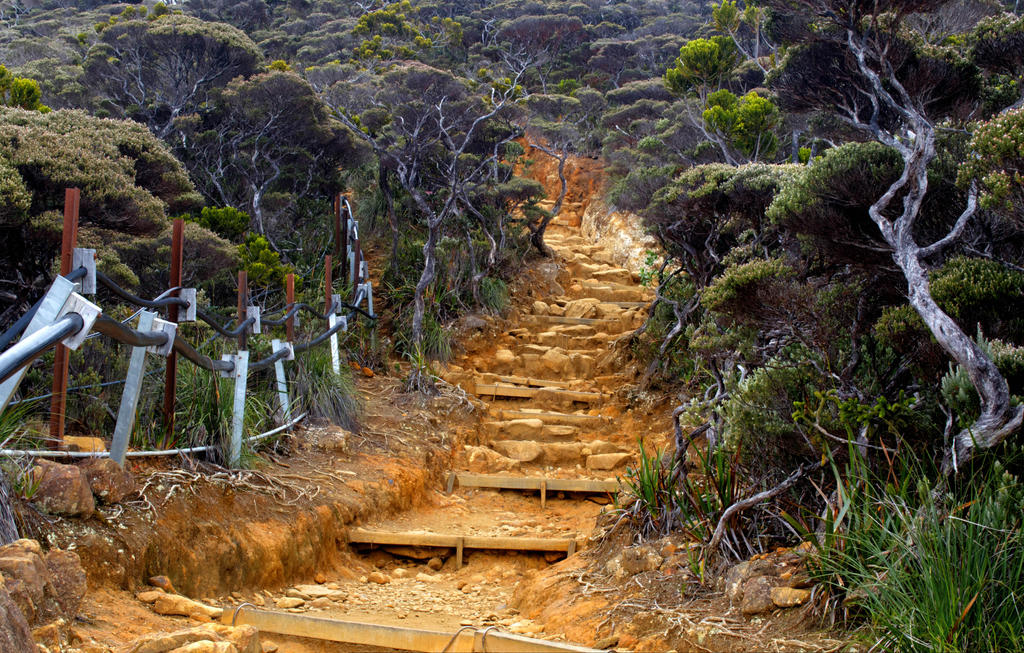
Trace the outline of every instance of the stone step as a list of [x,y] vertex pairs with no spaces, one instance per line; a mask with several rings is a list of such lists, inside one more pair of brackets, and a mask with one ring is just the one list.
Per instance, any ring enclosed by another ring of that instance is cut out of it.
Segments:
[[482,373],[474,379],[475,383],[487,385],[497,383],[501,383],[534,387],[549,387],[567,389],[571,389],[572,383],[567,381],[563,381],[522,376],[508,375],[503,375],[488,373]]
[[532,314],[525,317],[527,322],[541,326],[554,326],[558,325],[579,326],[590,326],[597,332],[602,332],[610,334],[617,334],[631,329],[632,325],[624,319],[606,318],[583,318],[552,315],[542,315]]
[[505,420],[518,419],[538,419],[547,424],[581,426],[596,429],[611,424],[613,420],[606,416],[572,413],[548,412],[537,409],[498,409],[496,412],[498,417]]
[[559,442],[574,441],[580,433],[576,426],[547,424],[538,418],[521,418],[504,421],[487,421],[482,424],[485,437],[489,436],[493,440],[529,440],[547,442]]
[[534,388],[508,384],[477,384],[474,390],[474,394],[482,398],[509,398],[550,399],[570,402],[591,403],[601,402],[606,396],[600,393],[560,389],[554,388]]
[[570,466],[581,465],[593,471],[609,471],[623,468],[632,460],[633,455],[610,443],[598,440],[587,442],[543,442],[524,440],[502,440],[489,443],[491,448],[503,456],[521,464],[541,464],[549,466]]
[[579,289],[574,291],[582,298],[594,298],[608,303],[615,302],[639,302],[644,301],[648,294],[647,290],[642,287],[608,283],[589,280],[583,280],[578,284],[572,284]]
[[576,336],[557,331],[546,331],[544,332],[526,334],[521,339],[526,342],[549,348],[557,347],[568,350],[593,351],[602,351],[607,349],[609,343],[620,336],[616,334],[599,333],[588,336]]

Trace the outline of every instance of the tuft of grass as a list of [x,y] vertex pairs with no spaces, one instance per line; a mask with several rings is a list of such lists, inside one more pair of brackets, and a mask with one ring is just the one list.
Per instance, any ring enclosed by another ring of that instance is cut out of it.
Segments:
[[712,450],[697,451],[698,466],[697,473],[684,474],[673,468],[672,457],[657,449],[649,453],[640,439],[639,446],[640,463],[627,469],[625,476],[620,481],[634,501],[626,507],[616,507],[631,523],[633,529],[641,539],[666,535],[680,530],[699,542],[709,538],[721,515],[737,498],[739,490],[739,454],[720,447]]
[[951,493],[940,492],[921,468],[909,467],[897,483],[886,483],[864,475],[865,466],[855,459],[841,477],[837,505],[833,507],[826,537],[820,544],[812,571],[847,608],[847,616],[856,619],[858,612],[866,624],[865,634],[879,650],[959,652],[1024,650],[1024,534],[1020,524],[1024,513],[1024,484],[997,461]]
[[501,313],[506,309],[509,303],[509,294],[507,284],[500,279],[489,277],[484,277],[480,283],[480,299],[485,308],[494,313]]
[[340,365],[340,373],[334,374],[330,352],[327,347],[318,347],[303,352],[296,357],[292,387],[293,395],[298,403],[300,412],[307,412],[310,416],[324,418],[341,427],[351,431],[358,431],[361,407],[351,370],[347,365]]

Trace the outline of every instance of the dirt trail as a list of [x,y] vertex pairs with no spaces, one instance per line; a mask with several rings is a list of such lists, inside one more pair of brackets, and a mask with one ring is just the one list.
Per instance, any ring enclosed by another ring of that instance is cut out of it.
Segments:
[[[609,345],[640,325],[642,306],[651,298],[632,273],[603,260],[601,249],[583,244],[577,225],[555,223],[547,240],[563,262],[562,285],[554,281],[524,310],[513,309],[508,327],[494,338],[469,338],[465,353],[443,372],[445,379],[484,401],[486,414],[457,457],[453,471],[506,477],[613,481],[633,456],[634,434],[618,432],[614,418],[622,413],[622,404],[612,392],[630,379],[615,372]],[[466,549],[461,570],[453,550],[399,545],[361,548],[374,571],[338,584],[350,596],[344,606],[323,612],[325,616],[454,631],[463,625],[497,625],[510,632],[562,639],[558,633],[545,634],[543,625],[519,617],[509,603],[518,583],[531,572],[565,557],[565,553],[515,551],[519,538],[573,539],[582,549],[600,511],[610,502],[609,493],[550,491],[542,508],[540,492],[466,487],[456,479],[450,496],[438,489],[416,508],[362,525],[372,533],[439,534],[509,538],[510,550],[489,551]]]

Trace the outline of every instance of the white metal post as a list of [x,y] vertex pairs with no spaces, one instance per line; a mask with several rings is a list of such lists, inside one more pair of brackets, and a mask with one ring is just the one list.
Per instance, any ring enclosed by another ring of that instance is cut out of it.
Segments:
[[237,352],[233,358],[234,362],[234,369],[232,375],[234,382],[234,395],[232,421],[232,429],[230,447],[228,459],[228,467],[237,468],[240,462],[241,446],[244,430],[245,403],[249,357],[249,352],[244,350]]
[[[54,322],[75,289],[75,284],[62,276],[58,276],[48,291],[32,319],[23,332],[21,337],[25,337]],[[23,368],[0,384],[0,412],[5,410],[26,372],[26,368]]]
[[[145,369],[145,358],[148,347],[144,346],[137,346],[132,348],[128,372],[119,409],[110,451],[110,458],[123,467],[125,460],[125,456],[136,417],[138,399],[140,392]],[[141,311],[138,324],[138,331],[150,331],[156,318],[156,313],[148,311]]]
[[[291,421],[290,404],[282,359],[274,362],[276,381],[276,388],[285,424]],[[291,349],[291,343],[283,343],[277,339],[272,339],[272,349],[274,354],[284,348]]]

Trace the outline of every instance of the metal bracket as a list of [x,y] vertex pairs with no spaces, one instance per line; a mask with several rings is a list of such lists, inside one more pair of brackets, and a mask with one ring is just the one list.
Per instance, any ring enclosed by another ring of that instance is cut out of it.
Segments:
[[166,357],[171,353],[176,335],[177,324],[160,318],[154,318],[151,330],[155,332],[163,332],[167,334],[168,338],[166,343],[162,345],[154,345],[147,347],[147,352]]
[[261,314],[259,306],[249,305],[246,309],[246,319],[254,318],[255,322],[250,328],[252,333],[257,334],[261,334]]
[[79,282],[81,285],[81,293],[91,295],[96,293],[96,250],[87,248],[74,248],[72,259],[72,269],[85,268],[87,272],[85,277]]
[[73,292],[58,315],[56,321],[70,313],[77,313],[83,318],[83,326],[81,330],[65,338],[61,343],[69,349],[75,350],[82,344],[91,330],[96,320],[102,313],[100,307],[87,300],[81,295]]
[[291,361],[295,360],[295,354],[293,344],[286,341],[283,342],[277,339],[272,339],[272,351],[275,353],[281,349],[287,349],[288,355],[283,359]]
[[197,292],[196,288],[181,288],[178,297],[188,302],[188,305],[184,312],[183,317],[179,308],[179,322],[195,322],[197,318],[196,309],[197,311]]
[[228,370],[221,370],[219,373],[222,378],[234,378],[235,355],[231,354],[224,354],[221,356],[221,360],[232,364],[232,369]]
[[343,309],[341,295],[339,294],[332,294],[332,300],[333,312],[336,314],[341,314]]

